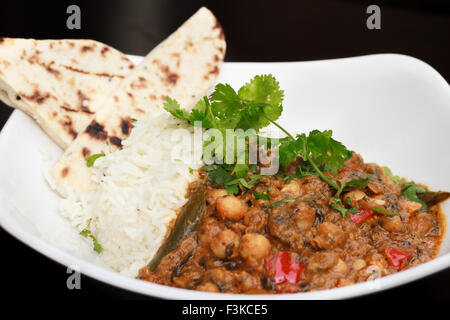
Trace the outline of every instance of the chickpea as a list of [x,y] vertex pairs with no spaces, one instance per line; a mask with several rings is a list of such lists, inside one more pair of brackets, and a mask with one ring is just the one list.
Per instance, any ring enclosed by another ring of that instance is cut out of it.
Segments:
[[300,202],[297,206],[297,210],[293,218],[298,228],[301,232],[304,232],[311,229],[315,222],[316,216],[316,209],[312,208],[305,203],[304,202]]
[[325,252],[317,252],[312,255],[306,267],[308,271],[313,272],[321,270],[327,270],[333,267],[337,264],[339,259],[337,255],[335,253],[331,252],[323,251]]
[[213,205],[215,204],[217,199],[220,197],[228,195],[228,192],[224,189],[211,189],[213,190],[208,190],[208,192],[206,194],[206,199],[208,203],[209,204]]
[[419,203],[412,201],[404,199],[402,199],[400,205],[404,207],[408,213],[413,213],[418,210],[421,209],[422,205]]
[[247,232],[251,231],[252,232],[259,231],[263,229],[265,225],[266,221],[266,216],[265,212],[261,209],[254,207],[247,212],[247,213],[244,217],[243,223],[247,226]]
[[231,258],[235,258],[238,253],[239,241],[239,237],[236,233],[231,230],[227,229],[220,232],[214,237],[210,244],[210,247],[215,256],[220,259]]
[[415,232],[422,236],[426,235],[432,228],[433,226],[433,219],[430,215],[429,213],[423,212],[419,212],[412,217],[409,222]]
[[313,240],[313,244],[317,247],[321,249],[328,249],[336,247],[342,247],[346,241],[345,234],[341,228],[332,223],[328,222],[323,222],[318,228],[318,234]]
[[353,281],[349,279],[344,278],[340,278],[337,283],[337,287],[341,287],[350,285],[354,284],[354,281]]
[[218,267],[220,268],[215,268],[207,270],[205,274],[205,278],[217,283],[219,282],[223,284],[224,285],[232,285],[234,281],[233,273],[227,270],[222,267]]
[[296,181],[292,181],[282,187],[281,192],[282,193],[286,193],[293,197],[294,198],[298,198],[296,197],[300,196],[300,186]]
[[270,241],[262,235],[255,233],[250,233],[243,235],[239,249],[239,252],[242,257],[247,260],[256,260],[264,258],[269,255],[271,247]]
[[220,292],[220,291],[216,284],[212,283],[214,282],[207,281],[207,282],[202,283],[196,287],[196,290],[200,291],[209,292]]
[[233,195],[228,195],[220,197],[216,200],[216,209],[219,216],[223,219],[227,219],[237,221],[243,218],[248,209],[247,204]]
[[360,270],[366,266],[366,264],[365,260],[359,258],[355,259],[352,263],[352,268],[355,270]]
[[223,227],[216,218],[210,217],[206,217],[202,224],[202,225],[197,233],[197,236],[200,242],[205,243],[210,243],[215,236],[223,229]]
[[338,259],[337,263],[333,266],[331,270],[336,273],[345,275],[346,274],[347,274],[349,270],[347,265],[342,259]]
[[243,292],[247,292],[251,290],[253,290],[262,289],[261,282],[261,281],[257,275],[252,275],[245,271],[240,271],[242,272],[237,273],[235,278],[239,283],[240,290]]
[[387,231],[397,233],[403,233],[407,230],[401,219],[399,216],[392,216],[394,217],[388,216],[383,216],[379,218],[379,224]]

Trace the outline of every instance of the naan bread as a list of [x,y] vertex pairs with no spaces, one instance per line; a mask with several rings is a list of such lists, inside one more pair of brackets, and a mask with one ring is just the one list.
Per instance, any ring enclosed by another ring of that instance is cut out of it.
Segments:
[[87,192],[95,188],[95,183],[90,178],[90,168],[86,166],[85,157],[93,154],[104,153],[109,153],[121,148],[121,141],[129,135],[133,125],[131,119],[135,118],[140,121],[146,121],[148,112],[155,115],[163,111],[163,105],[166,95],[177,99],[181,106],[191,109],[199,99],[210,91],[218,74],[225,55],[225,42],[223,30],[214,15],[207,8],[201,8],[175,32],[150,52],[140,64],[122,82],[117,90],[104,103],[104,107],[97,112],[91,122],[69,147],[58,161],[47,179],[52,187],[64,197],[73,192]]
[[44,130],[61,148],[65,149],[89,123],[91,118],[109,94],[134,67],[133,63],[120,52],[104,44],[91,40],[45,40],[0,38],[0,98],[5,104],[23,111],[35,119]]

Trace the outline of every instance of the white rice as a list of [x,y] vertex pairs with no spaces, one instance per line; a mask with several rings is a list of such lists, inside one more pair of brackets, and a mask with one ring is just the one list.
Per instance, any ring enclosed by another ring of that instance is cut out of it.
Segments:
[[185,204],[188,184],[196,179],[196,171],[201,165],[201,143],[194,143],[193,128],[164,114],[144,122],[137,122],[129,138],[123,141],[123,149],[97,159],[93,167],[91,178],[99,183],[96,191],[88,194],[72,195],[61,202],[60,213],[69,220],[78,230],[89,229],[103,248],[100,257],[107,266],[127,276],[135,277],[139,269],[148,263],[161,244],[170,222],[176,215],[175,211]]

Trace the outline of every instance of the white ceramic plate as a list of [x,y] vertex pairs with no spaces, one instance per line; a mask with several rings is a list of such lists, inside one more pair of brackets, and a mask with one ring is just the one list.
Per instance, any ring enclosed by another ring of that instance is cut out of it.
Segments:
[[[308,62],[276,63],[226,63],[218,81],[230,83],[234,87],[238,87],[256,74],[271,73],[278,79],[286,95],[281,123],[291,132],[306,132],[313,129],[332,129],[337,139],[344,142],[347,147],[363,155],[366,161],[389,166],[394,173],[425,183],[435,189],[450,190],[450,89],[445,80],[433,69],[422,61],[402,55],[385,54],[343,59]],[[156,297],[184,299],[228,299],[230,295],[205,293],[161,286],[124,277],[102,266],[95,254],[85,254],[85,243],[66,221],[57,215],[58,197],[47,186],[42,174],[62,152],[32,120],[20,111],[15,110],[0,134],[0,223],[3,228],[24,243],[50,258],[66,266],[73,265],[78,266],[83,274],[115,286]],[[400,285],[431,274],[450,266],[450,241],[448,235],[437,259],[411,269],[373,281],[336,289],[297,294],[261,296],[237,295],[231,298],[254,299],[330,299],[351,297],[371,293]],[[443,208],[448,220],[450,215],[450,205],[447,201]],[[131,57],[136,62],[143,58]]]

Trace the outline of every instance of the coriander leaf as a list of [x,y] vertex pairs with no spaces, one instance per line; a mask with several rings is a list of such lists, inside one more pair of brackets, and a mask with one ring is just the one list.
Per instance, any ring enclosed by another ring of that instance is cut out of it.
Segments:
[[347,213],[351,213],[352,214],[357,213],[360,211],[358,209],[354,208],[352,208],[348,209],[344,207],[340,198],[338,197],[334,197],[329,200],[331,200],[330,207],[331,208],[341,213],[342,217],[345,218],[346,218]]
[[370,180],[367,176],[366,178],[357,179],[353,179],[349,181],[344,184],[344,188],[347,187],[354,187],[363,188],[367,187],[368,184]]
[[[239,97],[246,100],[264,104],[263,110],[265,115],[272,121],[276,121],[280,116],[282,112],[282,103],[284,95],[284,91],[280,89],[278,81],[270,74],[265,75],[256,75],[251,81],[239,89]],[[267,119],[260,119],[260,126],[264,127],[268,125]]]
[[292,139],[288,137],[280,139],[280,144],[278,148],[279,156],[279,163],[284,166],[291,162],[296,160],[297,156],[303,155],[307,158],[307,153],[305,148],[306,146],[305,141],[306,143],[306,137],[303,133],[302,135],[298,135],[296,140],[292,140]]
[[389,167],[384,166],[382,168],[386,176],[390,177],[395,183],[399,183],[403,181],[404,180],[400,177],[396,175],[394,175]]
[[83,229],[80,233],[80,235],[87,238],[89,237],[93,242],[93,250],[99,254],[101,253],[103,249],[101,245],[102,244],[99,244],[96,238],[92,235],[91,231],[87,229]]
[[89,156],[88,156],[85,158],[86,162],[86,166],[88,167],[92,167],[97,159],[101,157],[105,156],[105,154],[94,154]]
[[183,109],[181,109],[179,104],[176,100],[171,98],[167,96],[164,103],[164,109],[170,113],[175,117],[179,119],[190,121],[190,117],[191,117],[189,112]]
[[209,128],[213,128],[217,127],[216,119],[213,114],[211,108],[211,104],[206,96],[198,101],[194,109],[192,109],[189,122],[193,127],[195,124],[195,122],[201,122],[203,128],[207,129]]
[[228,183],[233,180],[234,180],[233,176],[229,173],[222,167],[221,166],[217,166],[217,168],[209,172],[209,179],[213,182],[219,185],[224,185]]
[[417,195],[417,193],[423,193],[427,191],[423,188],[419,186],[414,182],[410,182],[402,184],[403,196],[404,197],[410,200],[421,204],[423,209],[428,209],[428,207],[425,202],[420,199]]
[[238,185],[236,184],[232,184],[234,185],[226,185],[225,188],[229,194],[237,194],[239,191]]
[[400,214],[396,213],[392,213],[380,207],[376,206],[374,207],[371,208],[371,209],[376,212],[386,215],[391,215],[389,216],[395,215],[400,216]]
[[322,171],[327,171],[336,174],[340,168],[344,167],[344,161],[348,159],[351,154],[349,150],[341,143],[333,139],[331,130],[326,130],[322,132],[318,130],[312,130],[307,139],[307,150],[309,151],[310,155],[314,161]]
[[245,178],[249,170],[249,166],[246,164],[236,164],[232,172],[233,175],[234,173],[236,177],[239,178]]
[[263,191],[262,193],[258,193],[255,189],[253,192],[253,193],[256,199],[265,199],[270,200],[270,196],[268,195],[267,191]]

